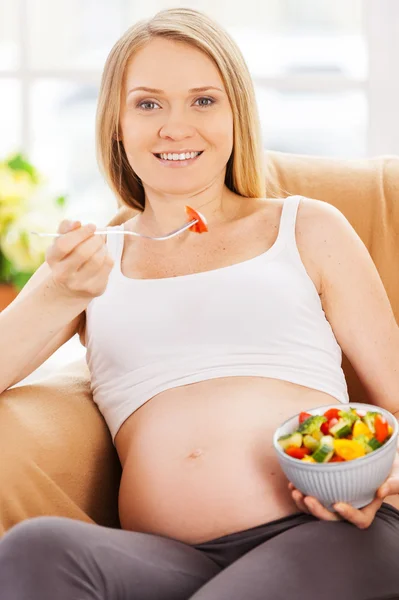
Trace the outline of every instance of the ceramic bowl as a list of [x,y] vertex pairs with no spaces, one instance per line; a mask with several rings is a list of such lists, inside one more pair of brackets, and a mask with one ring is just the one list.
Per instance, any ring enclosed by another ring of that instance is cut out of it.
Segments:
[[307,462],[291,457],[285,453],[277,441],[279,437],[295,431],[299,425],[299,413],[286,421],[274,432],[273,443],[282,469],[289,481],[306,496],[313,496],[328,509],[334,512],[333,505],[338,502],[350,503],[354,508],[360,508],[372,502],[378,489],[390,474],[397,451],[398,423],[395,417],[389,411],[374,405],[352,402],[348,404],[337,403],[310,409],[305,412],[314,415],[323,415],[329,408],[337,408],[341,410],[347,410],[351,407],[357,410],[379,412],[385,417],[393,429],[391,438],[378,449],[362,457],[343,462],[323,463],[315,463]]

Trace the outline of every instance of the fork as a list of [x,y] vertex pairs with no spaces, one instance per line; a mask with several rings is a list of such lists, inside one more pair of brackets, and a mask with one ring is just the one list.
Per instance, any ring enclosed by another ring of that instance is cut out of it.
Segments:
[[[160,241],[170,239],[176,236],[190,228],[195,224],[200,221],[197,219],[193,219],[177,229],[172,231],[164,236],[150,236],[143,234],[131,231],[125,230],[99,230],[93,231],[94,235],[107,234],[105,235],[112,234],[131,235],[141,237],[148,239]],[[37,235],[41,237],[59,237],[65,234],[55,233],[51,232],[51,233],[44,232],[30,231],[29,233]]]

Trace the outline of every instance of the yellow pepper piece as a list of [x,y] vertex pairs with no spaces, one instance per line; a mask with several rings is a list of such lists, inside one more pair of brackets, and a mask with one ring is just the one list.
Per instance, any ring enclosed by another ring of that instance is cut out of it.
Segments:
[[355,440],[335,439],[333,442],[335,453],[342,458],[346,460],[352,460],[361,457],[365,455],[365,451],[363,447],[360,443]]
[[353,437],[356,437],[360,435],[365,435],[368,439],[372,439],[373,435],[369,428],[368,428],[366,424],[359,420],[357,421],[356,421],[353,427]]
[[311,458],[313,457],[309,455],[305,455],[301,460],[306,462],[310,462],[314,463],[316,462],[315,459]]
[[388,427],[388,434],[391,435],[392,435],[393,431],[393,429],[389,424]]

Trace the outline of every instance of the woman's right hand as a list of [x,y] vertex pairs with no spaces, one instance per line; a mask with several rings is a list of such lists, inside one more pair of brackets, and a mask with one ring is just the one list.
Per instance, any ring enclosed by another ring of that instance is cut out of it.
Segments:
[[107,250],[105,236],[101,235],[93,235],[96,227],[93,223],[82,226],[80,222],[73,222],[65,220],[59,224],[58,233],[64,234],[56,238],[46,253],[46,261],[51,268],[53,281],[56,287],[63,293],[71,297],[82,298],[93,298],[104,293],[114,262]]

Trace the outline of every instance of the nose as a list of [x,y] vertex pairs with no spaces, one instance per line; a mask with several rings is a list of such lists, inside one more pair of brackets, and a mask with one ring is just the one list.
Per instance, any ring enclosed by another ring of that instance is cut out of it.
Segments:
[[160,129],[159,134],[162,139],[171,139],[180,140],[191,137],[196,133],[196,128],[189,122],[189,118],[187,114],[183,112],[171,111],[167,116],[164,123]]

